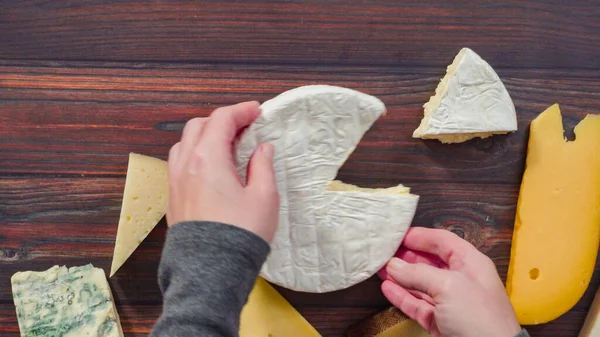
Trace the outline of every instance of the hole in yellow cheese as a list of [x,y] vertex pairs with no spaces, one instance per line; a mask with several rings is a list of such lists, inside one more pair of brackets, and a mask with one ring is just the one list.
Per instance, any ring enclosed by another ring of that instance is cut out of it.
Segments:
[[529,271],[530,278],[533,280],[537,280],[539,276],[539,269],[535,268],[534,268]]

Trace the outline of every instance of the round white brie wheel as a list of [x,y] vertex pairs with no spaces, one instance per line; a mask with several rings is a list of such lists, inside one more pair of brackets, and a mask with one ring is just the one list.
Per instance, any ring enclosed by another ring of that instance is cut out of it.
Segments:
[[261,115],[244,133],[235,147],[237,172],[245,182],[247,164],[255,148],[263,142],[270,142],[275,148],[274,166],[281,203],[278,228],[271,246],[272,250],[260,273],[268,281],[296,291],[321,293],[347,288],[374,275],[396,252],[412,220],[419,196],[409,194],[407,188],[379,191],[360,190],[351,186],[343,188],[328,187],[347,158],[353,151],[364,134],[385,111],[385,105],[377,98],[351,89],[324,85],[312,85],[290,90],[261,105]]

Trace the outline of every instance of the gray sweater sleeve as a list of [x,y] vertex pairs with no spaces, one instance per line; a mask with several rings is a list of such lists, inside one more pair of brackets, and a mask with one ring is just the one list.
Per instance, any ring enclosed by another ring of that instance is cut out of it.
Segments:
[[175,336],[238,337],[240,314],[269,250],[267,242],[251,232],[229,225],[212,222],[182,222],[169,229],[159,268],[159,285],[163,295],[163,310],[150,336]]

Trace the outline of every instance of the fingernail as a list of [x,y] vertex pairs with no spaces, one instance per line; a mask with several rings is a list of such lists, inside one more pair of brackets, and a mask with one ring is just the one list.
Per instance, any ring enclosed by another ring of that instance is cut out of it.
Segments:
[[405,264],[406,266],[406,262],[398,258],[393,257],[388,263],[388,268],[392,269],[393,270],[400,270]]
[[264,143],[263,145],[262,143],[260,150],[262,153],[262,154],[266,156],[267,158],[272,159],[274,155],[274,148],[272,144],[268,143]]

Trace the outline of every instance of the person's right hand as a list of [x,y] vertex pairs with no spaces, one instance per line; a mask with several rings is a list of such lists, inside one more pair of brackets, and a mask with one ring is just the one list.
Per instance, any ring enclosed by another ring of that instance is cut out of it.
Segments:
[[248,165],[247,184],[242,182],[236,170],[233,157],[233,144],[237,135],[260,115],[259,102],[247,102],[220,108],[213,112],[209,118],[196,118],[189,121],[184,128],[181,141],[174,145],[169,153],[168,170],[170,188],[168,206],[166,214],[169,227],[185,221],[214,221],[236,226],[254,233],[270,243],[277,228],[279,209],[279,198],[273,165],[274,148],[271,144],[265,143],[260,145],[253,154]]
[[493,262],[469,243],[451,232],[444,230],[415,227],[410,229],[406,235],[398,258],[392,258],[386,268],[385,280],[382,285],[382,291],[391,303],[411,318],[415,320],[434,337],[442,336],[447,337],[515,337],[521,330],[512,306]]

